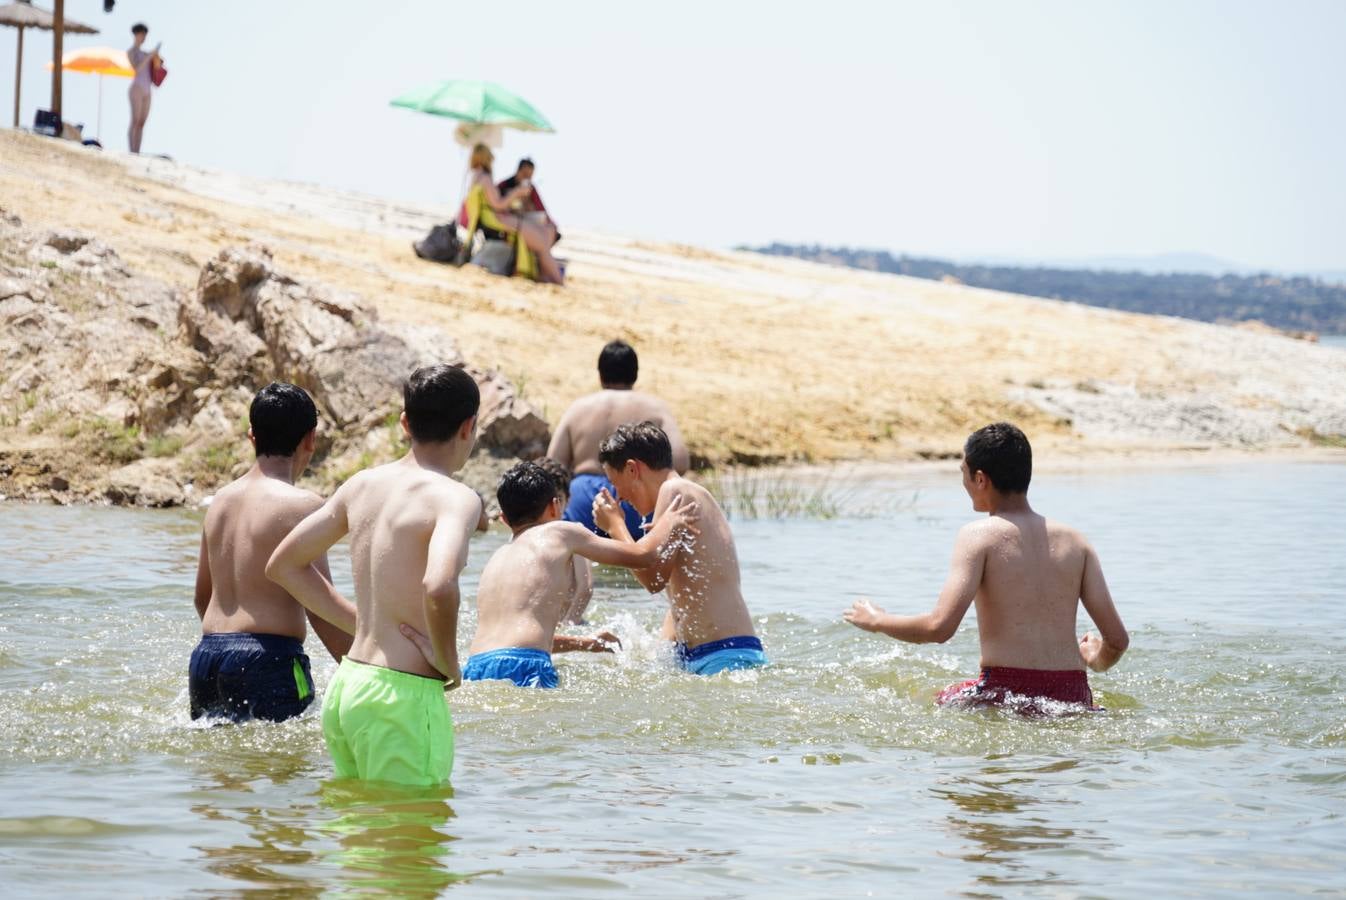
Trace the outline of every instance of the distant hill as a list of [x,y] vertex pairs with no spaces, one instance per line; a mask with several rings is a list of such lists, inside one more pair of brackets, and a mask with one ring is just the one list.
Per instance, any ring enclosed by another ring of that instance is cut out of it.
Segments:
[[791,257],[836,265],[935,280],[950,280],[973,286],[1135,312],[1166,315],[1211,322],[1260,321],[1279,329],[1346,335],[1346,285],[1302,276],[1289,277],[1269,274],[1214,274],[971,264],[959,264],[939,259],[899,256],[883,251],[773,243],[769,246],[738,248],[770,255]]

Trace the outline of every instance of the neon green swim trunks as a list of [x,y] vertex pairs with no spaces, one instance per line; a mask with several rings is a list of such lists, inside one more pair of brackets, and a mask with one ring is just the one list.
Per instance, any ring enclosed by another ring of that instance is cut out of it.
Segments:
[[434,785],[449,781],[454,755],[454,734],[442,681],[359,662],[344,657],[327,690],[322,709],[322,730],[338,776],[416,785]]

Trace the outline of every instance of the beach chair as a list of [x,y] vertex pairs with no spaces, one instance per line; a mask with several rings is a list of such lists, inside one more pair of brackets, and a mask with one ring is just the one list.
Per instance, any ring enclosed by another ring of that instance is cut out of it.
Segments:
[[[500,233],[506,232],[486,201],[483,188],[474,184],[465,201],[467,235],[463,242],[471,261],[477,262],[497,274],[522,276],[537,280],[539,269],[535,255],[528,247],[518,232],[508,233],[505,242],[487,239],[481,251],[472,254],[471,249],[478,228],[484,226]],[[502,252],[504,248],[492,247],[492,243],[508,245],[508,252]]]

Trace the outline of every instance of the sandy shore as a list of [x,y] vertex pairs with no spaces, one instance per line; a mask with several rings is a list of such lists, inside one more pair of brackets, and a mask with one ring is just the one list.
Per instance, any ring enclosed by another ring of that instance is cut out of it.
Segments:
[[193,284],[202,263],[225,246],[256,241],[272,247],[278,265],[298,276],[363,294],[387,320],[439,325],[455,338],[468,358],[503,371],[553,423],[572,398],[595,387],[594,361],[602,342],[620,335],[642,353],[641,386],[670,400],[697,456],[710,461],[918,460],[955,454],[968,430],[993,419],[1012,418],[1028,430],[1043,458],[1079,451],[1126,456],[1183,449],[1256,451],[1330,444],[1346,434],[1346,353],[1274,335],[753,255],[656,244],[567,228],[559,253],[570,260],[570,283],[561,289],[426,263],[412,256],[408,242],[452,213],[307,186],[266,181],[0,132],[0,204],[34,227],[84,229],[108,243],[136,270],[184,287]]

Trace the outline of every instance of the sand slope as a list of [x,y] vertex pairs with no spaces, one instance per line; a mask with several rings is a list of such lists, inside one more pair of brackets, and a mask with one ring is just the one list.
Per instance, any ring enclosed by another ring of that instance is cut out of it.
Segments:
[[1007,417],[1023,423],[1037,443],[1099,451],[1146,447],[1236,447],[1252,449],[1331,442],[1346,431],[1346,353],[1278,336],[747,254],[649,243],[566,228],[560,254],[570,260],[570,284],[561,289],[421,262],[410,253],[409,241],[452,213],[296,184],[270,182],[4,132],[0,134],[0,203],[34,227],[79,227],[98,235],[139,271],[185,286],[193,283],[201,264],[226,244],[265,242],[286,271],[365,295],[388,320],[438,324],[455,337],[468,358],[503,371],[554,422],[570,399],[595,387],[594,360],[603,341],[620,336],[635,343],[642,357],[641,386],[670,400],[696,453],[707,460],[903,459],[955,453],[968,428]]

